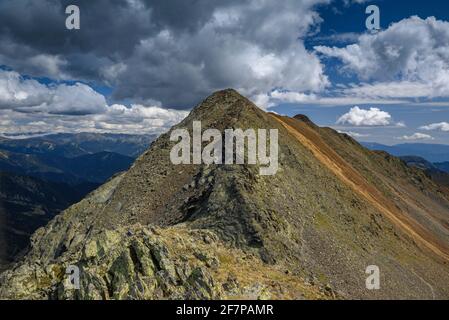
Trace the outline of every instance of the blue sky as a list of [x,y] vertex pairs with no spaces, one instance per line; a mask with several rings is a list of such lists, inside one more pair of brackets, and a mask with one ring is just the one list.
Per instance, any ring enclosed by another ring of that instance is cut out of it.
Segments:
[[[44,0],[31,4],[24,0],[5,0],[0,3],[0,121],[0,134],[93,131],[97,132],[150,133],[162,132],[184,117],[193,106],[215,90],[233,87],[267,110],[289,115],[306,114],[319,125],[328,126],[350,134],[360,140],[391,144],[408,142],[449,143],[449,2],[438,0],[417,1],[317,0],[217,1],[174,0],[169,2],[143,0],[125,1],[121,5],[105,0],[92,1]],[[65,28],[65,6],[70,3],[81,7],[81,30],[70,31]],[[365,7],[373,4],[379,6],[381,30],[376,33],[367,32]]]
[[[404,0],[391,1],[385,0],[383,1],[366,1],[365,3],[346,5],[342,1],[338,1],[331,5],[322,5],[318,11],[323,20],[317,33],[305,39],[305,44],[308,50],[312,50],[316,45],[335,46],[340,47],[354,43],[353,37],[366,32],[365,22],[367,15],[364,9],[369,5],[374,4],[380,8],[381,27],[384,31],[392,24],[415,15],[424,19],[433,16],[440,20],[449,21],[449,2],[436,0],[423,1],[415,0],[410,1]],[[364,136],[356,137],[360,141],[373,141],[388,144],[395,144],[409,141],[398,139],[405,135],[412,136],[422,126],[429,123],[436,123],[449,120],[449,103],[447,98],[434,98],[427,102],[448,102],[447,105],[437,106],[420,101],[398,105],[388,105],[367,103],[367,104],[360,103],[356,105],[367,109],[374,106],[389,113],[394,121],[406,123],[407,128],[396,128],[391,126],[369,127],[365,126],[357,127],[336,125],[336,121],[353,106],[352,104],[335,106],[318,107],[307,103],[301,104],[280,104],[272,109],[277,112],[289,115],[300,113],[308,115],[313,121],[321,125],[333,127],[343,131],[359,133]],[[353,74],[342,74],[340,71],[342,64],[334,59],[325,60],[326,73],[334,86],[338,84],[346,84],[359,81]],[[449,144],[449,134],[445,132],[432,132],[432,140],[424,139],[424,142]],[[347,34],[346,38],[337,38]]]
[[449,2],[438,0],[379,0],[377,1],[366,1],[362,3],[352,3],[351,5],[345,6],[343,1],[335,1],[333,4],[320,6],[318,10],[323,20],[320,28],[322,35],[329,35],[337,33],[358,32],[365,32],[365,20],[367,16],[364,9],[369,5],[376,5],[380,8],[381,18],[381,28],[386,28],[392,23],[397,22],[405,18],[415,15],[425,18],[430,16],[434,16],[438,19],[443,20],[449,20]]

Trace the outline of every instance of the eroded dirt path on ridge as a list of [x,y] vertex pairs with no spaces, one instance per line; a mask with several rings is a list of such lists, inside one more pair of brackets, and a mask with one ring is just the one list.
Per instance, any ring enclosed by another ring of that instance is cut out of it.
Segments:
[[314,156],[318,160],[341,180],[370,203],[394,223],[398,227],[420,244],[444,260],[449,261],[449,249],[435,237],[426,229],[413,219],[402,212],[376,188],[367,182],[365,178],[359,173],[347,162],[334,151],[322,140],[320,136],[305,124],[301,123],[297,120],[276,115],[270,115],[275,119],[281,123],[287,131],[291,134],[304,146],[311,151]]

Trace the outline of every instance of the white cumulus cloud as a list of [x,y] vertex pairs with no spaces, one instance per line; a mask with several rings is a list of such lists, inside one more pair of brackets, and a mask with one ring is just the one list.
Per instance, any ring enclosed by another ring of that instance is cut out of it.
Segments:
[[365,97],[404,98],[402,97],[421,98],[449,97],[449,22],[438,20],[433,17],[424,19],[414,16],[393,24],[386,30],[373,34],[363,34],[356,43],[342,47],[315,46],[315,50],[325,56],[339,59],[343,64],[343,69],[356,75],[363,81],[373,81],[373,83],[361,83],[349,89],[346,93]]
[[89,114],[105,112],[107,104],[105,97],[86,85],[81,83],[77,83],[73,85],[61,84],[45,85],[33,79],[25,78],[16,72],[10,71],[0,70],[0,109],[12,109],[24,112],[45,112],[57,114]]
[[355,126],[386,126],[390,124],[392,119],[391,115],[387,112],[383,111],[378,108],[362,109],[356,106],[351,108],[349,112],[343,115],[337,120],[337,124],[347,124]]
[[189,112],[178,110],[174,110],[154,105],[133,104],[128,106],[118,104],[108,105],[105,97],[87,85],[80,83],[71,85],[60,83],[45,85],[33,79],[20,76],[17,72],[0,70],[0,134],[36,133],[87,132],[99,132],[132,133],[136,134],[145,133],[162,133],[185,118]]
[[361,138],[371,136],[368,134],[364,134],[356,132],[350,131],[337,131],[342,134],[346,134],[354,138]]
[[447,132],[449,131],[449,123],[447,122],[441,122],[439,123],[435,123],[427,125],[420,127],[421,130],[428,130],[426,131],[438,130],[442,131]]
[[397,139],[409,141],[426,140],[433,140],[435,139],[431,136],[427,134],[419,133],[415,133],[412,135],[405,135],[401,137],[400,137]]

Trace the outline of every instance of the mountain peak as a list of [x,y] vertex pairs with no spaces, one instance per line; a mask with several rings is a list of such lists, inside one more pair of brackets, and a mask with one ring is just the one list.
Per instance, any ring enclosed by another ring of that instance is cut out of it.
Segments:
[[311,121],[310,118],[305,115],[301,114],[298,114],[293,117],[295,119],[303,122],[310,125],[316,126],[314,122]]
[[209,96],[194,109],[215,108],[220,108],[229,111],[232,111],[228,109],[242,108],[243,107],[254,108],[258,107],[252,102],[238,92],[234,89],[227,89],[223,90],[215,92]]
[[232,88],[228,88],[226,89],[220,90],[213,93],[204,100],[207,101],[211,99],[214,100],[219,99],[226,100],[230,99],[237,100],[241,99],[246,100],[248,99],[242,95],[236,90]]
[[187,118],[182,121],[177,127],[191,127],[192,121],[201,121],[204,129],[211,128],[222,130],[232,128],[240,123],[242,129],[251,127],[262,126],[261,128],[265,128],[270,121],[270,117],[252,102],[234,89],[226,89],[215,92],[209,96],[193,109]]

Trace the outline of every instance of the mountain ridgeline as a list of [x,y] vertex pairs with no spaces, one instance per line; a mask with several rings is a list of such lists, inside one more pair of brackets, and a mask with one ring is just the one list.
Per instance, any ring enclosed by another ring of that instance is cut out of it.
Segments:
[[[244,298],[255,299],[351,299],[400,298],[424,299],[449,298],[449,191],[421,171],[407,166],[403,161],[384,152],[369,151],[348,136],[327,128],[319,128],[303,115],[291,118],[264,112],[234,90],[224,90],[210,96],[194,109],[186,119],[171,130],[185,128],[191,132],[193,121],[201,121],[202,129],[279,129],[279,169],[273,177],[259,175],[259,165],[172,165],[169,153],[176,142],[170,141],[170,132],[162,135],[136,161],[127,172],[116,176],[78,203],[70,207],[33,235],[29,252],[13,267],[0,275],[0,298],[9,299],[214,299]],[[373,264],[380,268],[381,290],[367,290],[365,269]],[[73,290],[66,279],[67,266],[77,266],[80,270],[80,290]]]
[[72,158],[88,154],[93,154],[103,152],[115,153],[134,158],[140,155],[156,137],[156,135],[136,135],[118,134],[84,133],[71,134],[67,133],[61,133],[23,139],[10,139],[0,137],[0,149],[15,153],[45,155],[50,155],[59,157]]
[[425,159],[430,162],[435,163],[449,162],[449,145],[436,144],[414,143],[407,143],[390,146],[380,144],[376,143],[366,142],[360,142],[363,146],[371,150],[380,150],[385,151],[393,155],[398,157],[409,156],[417,156]]

